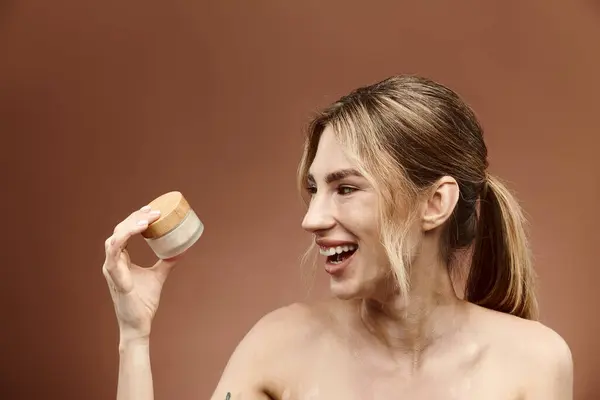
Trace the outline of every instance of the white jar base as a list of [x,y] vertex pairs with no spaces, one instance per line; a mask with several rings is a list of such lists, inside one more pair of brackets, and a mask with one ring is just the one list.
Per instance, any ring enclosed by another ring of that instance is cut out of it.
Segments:
[[192,209],[190,209],[187,214],[178,226],[168,233],[158,238],[145,238],[145,240],[154,253],[161,259],[168,259],[180,255],[190,248],[202,236],[204,229],[204,225]]

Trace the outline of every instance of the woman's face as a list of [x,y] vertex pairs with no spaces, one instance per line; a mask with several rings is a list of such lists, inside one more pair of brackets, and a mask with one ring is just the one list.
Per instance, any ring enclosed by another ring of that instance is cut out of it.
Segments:
[[309,169],[308,188],[311,198],[308,210],[302,223],[304,229],[314,234],[316,242],[324,259],[324,269],[330,276],[330,288],[333,294],[341,299],[364,298],[376,295],[391,278],[389,261],[381,244],[378,226],[378,197],[370,183],[356,170],[356,166],[347,158],[342,148],[336,140],[332,129],[327,127],[321,137],[316,155]]

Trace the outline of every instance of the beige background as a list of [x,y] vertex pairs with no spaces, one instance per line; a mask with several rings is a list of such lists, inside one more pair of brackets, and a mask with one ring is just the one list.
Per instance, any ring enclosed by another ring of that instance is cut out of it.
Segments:
[[[157,399],[207,399],[236,343],[259,316],[274,308],[307,297],[297,260],[310,239],[299,229],[303,209],[294,185],[296,164],[300,155],[302,131],[312,111],[354,88],[399,72],[428,75],[455,88],[475,107],[485,125],[492,171],[510,181],[531,218],[544,322],[564,336],[571,345],[576,365],[576,400],[600,399],[598,266],[597,259],[600,186],[599,134],[600,8],[597,1],[377,1],[372,3],[341,1],[172,1],[168,2],[66,0],[44,1],[0,1],[0,131],[2,135],[2,303],[0,397],[8,399],[56,398],[97,400],[114,398],[117,373],[117,330],[111,303],[101,272],[104,239],[121,218],[167,190],[182,190],[206,224],[205,235],[168,282],[153,331],[152,354]],[[143,263],[152,261],[152,253],[138,237],[131,250]],[[326,279],[319,270],[314,296],[323,296]]]

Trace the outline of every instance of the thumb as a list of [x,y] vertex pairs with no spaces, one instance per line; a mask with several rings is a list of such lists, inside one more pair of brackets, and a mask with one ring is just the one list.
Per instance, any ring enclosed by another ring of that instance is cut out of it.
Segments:
[[168,259],[160,259],[150,268],[156,272],[157,276],[161,283],[164,283],[170,273],[179,262],[181,257],[176,257]]

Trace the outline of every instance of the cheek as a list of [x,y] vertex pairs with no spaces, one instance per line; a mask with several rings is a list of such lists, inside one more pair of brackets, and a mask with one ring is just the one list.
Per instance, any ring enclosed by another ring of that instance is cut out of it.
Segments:
[[358,201],[349,201],[339,205],[340,215],[343,215],[343,222],[347,227],[351,231],[362,240],[377,240],[379,235],[378,228],[378,215],[377,208],[370,204],[370,202]]
[[344,226],[360,241],[361,251],[362,254],[376,264],[379,264],[387,260],[387,256],[382,245],[381,245],[377,210],[373,207],[361,207],[356,206],[352,207],[348,207],[344,214],[346,217],[343,222]]
[[363,245],[368,244],[370,248],[372,244],[379,242],[379,236],[377,221],[373,218],[374,217],[363,212],[355,211],[349,214],[345,226],[359,241]]

